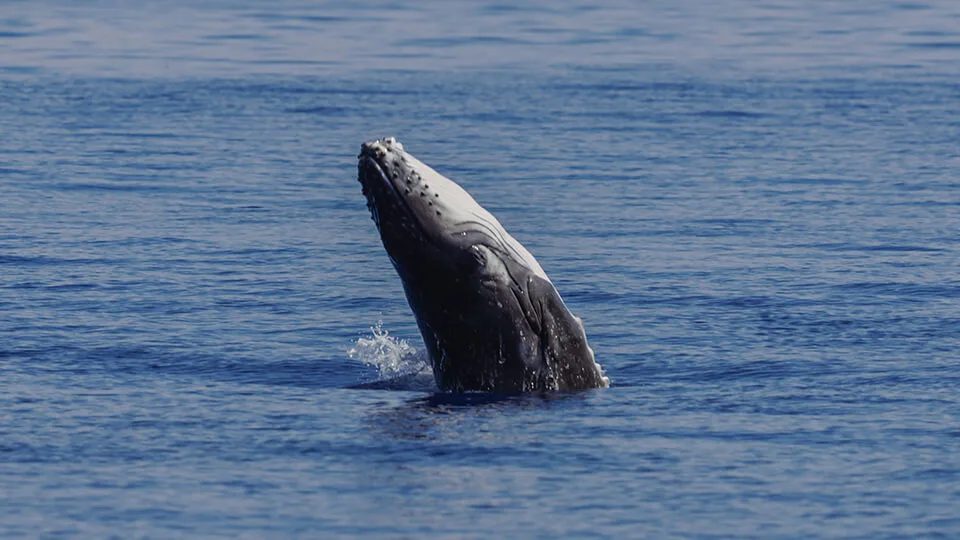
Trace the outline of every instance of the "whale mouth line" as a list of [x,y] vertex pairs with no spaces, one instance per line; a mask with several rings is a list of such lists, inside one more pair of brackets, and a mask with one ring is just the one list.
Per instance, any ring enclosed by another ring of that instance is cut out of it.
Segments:
[[[360,155],[361,163],[365,165],[369,168],[373,168],[381,181],[389,187],[396,199],[400,199],[395,187],[388,177],[381,164],[371,155]],[[369,174],[364,175],[368,178]]]
[[[377,209],[379,198],[371,190],[371,180],[386,185],[386,189],[380,187],[380,197],[390,197],[393,201],[397,216],[394,217],[394,225],[398,222],[411,224],[422,242],[438,250],[443,249],[438,244],[436,239],[432,237],[426,225],[410,205],[406,198],[402,196],[398,189],[390,179],[385,167],[376,157],[364,151],[360,156],[360,163],[364,165],[366,170],[361,174],[360,182],[368,192],[367,198],[379,218],[374,221],[380,231],[385,226],[390,227],[390,219],[385,225]],[[377,175],[376,179],[371,179],[369,175]]]
[[[419,220],[416,219],[416,215],[412,210],[406,200],[402,197],[384,169],[384,166],[373,156],[366,154],[361,154],[361,163],[367,167],[367,169],[362,176],[361,183],[369,190],[369,179],[371,175],[369,169],[373,168],[373,174],[377,176],[377,181],[386,186],[386,188],[393,200],[397,202],[399,207],[403,209],[405,215],[420,226]],[[377,197],[370,193],[367,198],[376,206]]]

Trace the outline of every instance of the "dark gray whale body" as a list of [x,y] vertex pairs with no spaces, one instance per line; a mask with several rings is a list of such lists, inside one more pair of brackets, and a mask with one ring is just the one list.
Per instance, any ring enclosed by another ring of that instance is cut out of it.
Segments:
[[588,345],[582,323],[568,311],[550,280],[530,253],[503,229],[499,222],[458,185],[405,152],[396,139],[388,138],[362,144],[357,175],[385,248],[399,275],[428,352],[437,384],[444,391],[474,391],[507,392],[565,390],[605,387],[609,384]]

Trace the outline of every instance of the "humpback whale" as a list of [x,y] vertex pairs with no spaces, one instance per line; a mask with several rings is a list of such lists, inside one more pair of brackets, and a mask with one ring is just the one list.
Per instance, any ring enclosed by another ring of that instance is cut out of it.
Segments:
[[477,203],[463,188],[406,152],[401,144],[391,137],[363,143],[358,158],[358,178],[384,247],[397,272],[423,338],[437,385],[443,391],[457,392],[474,391],[496,392],[561,391],[606,387],[610,385],[587,342],[583,324],[567,308],[548,276],[530,252],[507,232],[492,214]]

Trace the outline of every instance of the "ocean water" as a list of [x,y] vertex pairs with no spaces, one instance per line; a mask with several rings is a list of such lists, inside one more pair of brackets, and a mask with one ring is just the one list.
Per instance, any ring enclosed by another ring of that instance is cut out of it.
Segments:
[[[948,0],[799,2],[758,1],[458,3],[156,2],[0,2],[0,537],[763,538],[954,538],[960,534],[960,4]],[[462,184],[537,257],[585,328],[612,388],[560,395],[450,395],[431,388],[416,327],[355,180],[360,142],[395,135],[410,152]]]

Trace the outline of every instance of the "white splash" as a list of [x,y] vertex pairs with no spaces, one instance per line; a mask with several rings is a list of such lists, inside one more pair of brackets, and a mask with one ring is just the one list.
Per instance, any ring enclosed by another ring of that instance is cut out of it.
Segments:
[[379,380],[393,379],[402,376],[432,372],[425,351],[419,351],[405,340],[392,337],[382,326],[382,321],[378,321],[375,327],[371,327],[371,337],[359,337],[356,342],[347,352],[350,358],[377,368]]

